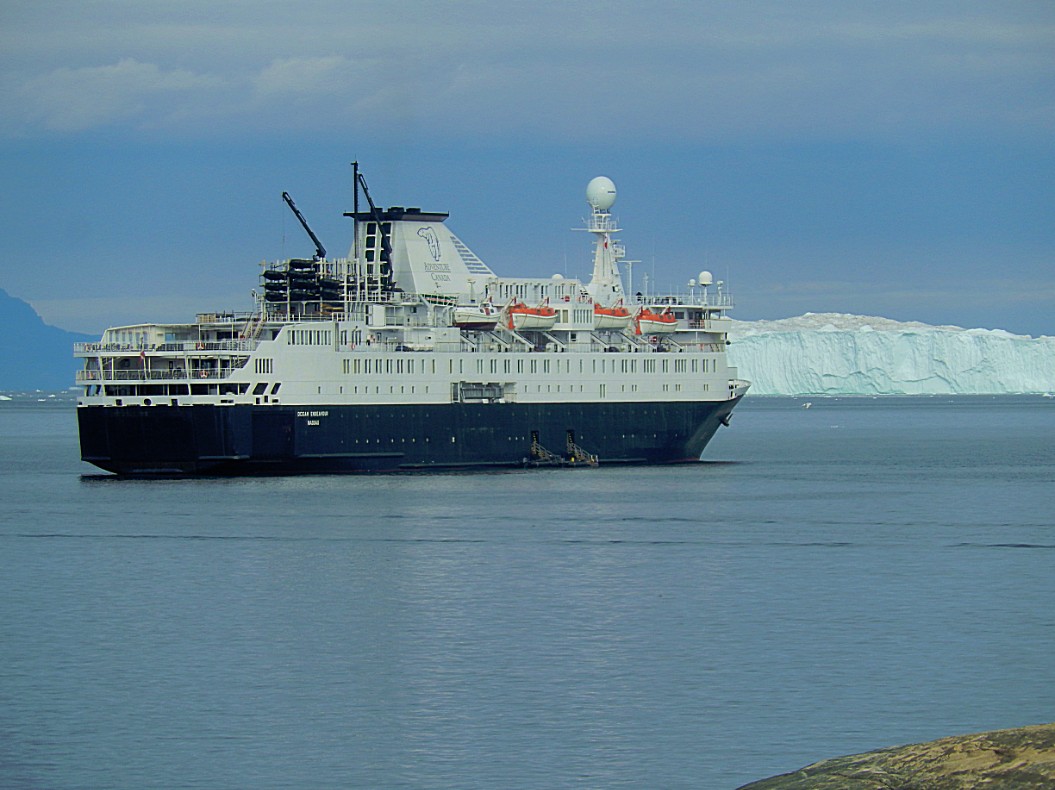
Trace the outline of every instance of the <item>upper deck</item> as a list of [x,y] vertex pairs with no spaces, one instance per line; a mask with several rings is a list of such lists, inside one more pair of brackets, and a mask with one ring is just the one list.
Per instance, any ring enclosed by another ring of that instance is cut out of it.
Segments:
[[[356,365],[350,360],[363,355],[431,354],[445,357],[453,376],[457,355],[489,356],[493,361],[509,355],[553,354],[623,356],[620,372],[635,372],[640,355],[685,354],[709,357],[674,369],[716,373],[727,368],[724,355],[732,300],[720,282],[714,289],[708,272],[688,282],[688,289],[656,293],[644,276],[642,290],[624,289],[621,265],[633,273],[608,208],[614,200],[614,184],[600,177],[587,190],[592,212],[584,230],[594,235],[593,274],[588,281],[556,275],[546,278],[499,277],[446,227],[447,213],[398,208],[351,212],[356,226],[350,255],[329,259],[316,238],[317,256],[262,263],[252,311],[199,314],[194,322],[175,324],[141,324],[108,328],[98,343],[77,343],[74,353],[86,363],[76,377],[88,397],[125,395],[215,397],[273,395],[278,386],[321,394],[339,358],[346,370],[425,369],[411,364]],[[617,370],[598,364],[510,366],[496,362],[487,366],[489,371]],[[514,393],[518,383],[510,377],[501,387]],[[564,391],[565,384],[554,379],[547,391]],[[668,365],[642,366],[662,374]]]

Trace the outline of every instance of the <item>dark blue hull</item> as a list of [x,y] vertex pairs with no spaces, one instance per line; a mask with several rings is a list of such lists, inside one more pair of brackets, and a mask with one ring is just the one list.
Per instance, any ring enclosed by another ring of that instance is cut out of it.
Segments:
[[601,463],[668,463],[698,460],[703,449],[737,403],[738,399],[719,402],[536,404],[478,404],[290,407],[286,406],[80,406],[78,412],[82,459],[110,472],[127,475],[204,474],[236,475],[273,473],[398,471],[519,466],[531,459],[532,439],[556,454],[564,453],[569,437]]

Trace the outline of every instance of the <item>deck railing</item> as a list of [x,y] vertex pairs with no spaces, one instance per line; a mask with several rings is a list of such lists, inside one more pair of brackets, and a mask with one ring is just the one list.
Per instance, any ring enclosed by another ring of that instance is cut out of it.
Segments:
[[221,380],[229,378],[236,369],[225,368],[220,370],[204,369],[193,369],[189,371],[181,369],[158,371],[130,370],[105,371],[97,370],[76,370],[76,383],[83,383],[113,381],[184,381],[189,380],[198,381]]
[[186,341],[158,344],[120,344],[88,343],[79,342],[74,344],[74,350],[75,354],[110,353],[129,353],[148,352],[181,353],[191,354],[195,352],[236,352],[249,353],[255,350],[260,341],[252,339],[239,339],[241,340],[207,341]]

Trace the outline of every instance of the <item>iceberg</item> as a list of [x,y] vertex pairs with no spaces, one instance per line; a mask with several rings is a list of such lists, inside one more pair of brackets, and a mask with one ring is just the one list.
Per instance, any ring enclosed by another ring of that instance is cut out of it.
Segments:
[[731,320],[729,362],[737,367],[739,376],[752,382],[751,393],[766,395],[873,395],[1014,394],[1055,392],[1055,337],[1017,335],[998,329],[966,329],[954,326],[936,326],[915,322],[900,322],[885,318],[831,313],[809,313],[793,318],[747,322]]

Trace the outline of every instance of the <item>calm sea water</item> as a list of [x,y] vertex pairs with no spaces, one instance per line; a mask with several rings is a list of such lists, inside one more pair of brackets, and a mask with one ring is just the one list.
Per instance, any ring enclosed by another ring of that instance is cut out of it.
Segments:
[[127,481],[101,476],[79,461],[71,404],[0,401],[0,786],[7,788],[279,787],[462,788],[617,787],[730,788],[824,758],[953,734],[1055,720],[1055,399],[1021,398],[867,399],[748,399],[706,452],[712,462],[684,467],[517,471],[499,474]]

